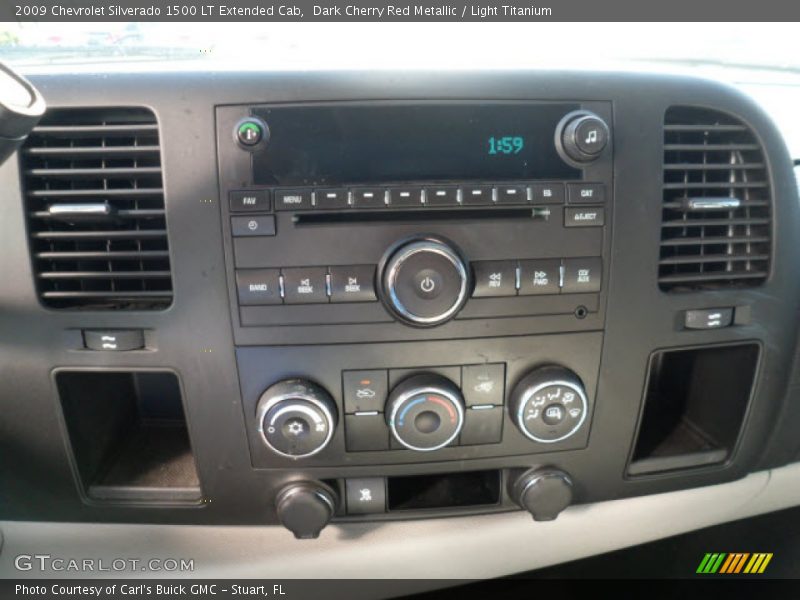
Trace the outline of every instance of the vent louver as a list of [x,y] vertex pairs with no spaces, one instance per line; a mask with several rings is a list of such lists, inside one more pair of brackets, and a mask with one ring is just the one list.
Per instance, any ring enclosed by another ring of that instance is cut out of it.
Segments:
[[771,195],[768,172],[762,147],[753,132],[738,119],[714,110],[690,107],[671,107],[665,115],[663,197],[659,284],[662,290],[681,291],[760,285],[769,274],[771,242]]
[[21,167],[23,173],[32,257],[40,296],[44,304],[53,308],[94,309],[164,309],[172,302],[172,286],[167,235],[157,119],[149,110],[137,108],[105,109],[51,109],[31,134],[21,151]]

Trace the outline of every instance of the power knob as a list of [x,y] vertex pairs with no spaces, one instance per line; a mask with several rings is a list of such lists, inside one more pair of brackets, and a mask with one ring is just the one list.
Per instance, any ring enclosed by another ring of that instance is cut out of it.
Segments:
[[420,327],[428,327],[438,325],[452,318],[466,302],[470,285],[470,268],[453,245],[439,238],[425,236],[408,240],[390,250],[383,262],[381,286],[381,298],[392,313],[403,322]]
[[312,456],[325,448],[330,441],[336,426],[337,413],[335,403],[324,389],[313,383],[299,379],[289,379],[273,384],[262,394],[257,405],[257,417],[258,431],[266,445],[275,453],[285,457],[296,459]]

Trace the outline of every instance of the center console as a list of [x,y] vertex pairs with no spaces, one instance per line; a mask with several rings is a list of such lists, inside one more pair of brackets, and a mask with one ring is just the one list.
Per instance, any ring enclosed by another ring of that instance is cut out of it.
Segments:
[[[381,466],[414,464],[458,471],[472,460],[478,470],[482,459],[506,460],[587,446],[602,345],[611,214],[614,208],[612,118],[609,102],[382,102],[220,107],[217,111],[221,188],[237,355],[251,458],[255,468],[365,467],[382,476]],[[353,499],[343,514],[383,513],[386,507],[375,504],[368,512]]]

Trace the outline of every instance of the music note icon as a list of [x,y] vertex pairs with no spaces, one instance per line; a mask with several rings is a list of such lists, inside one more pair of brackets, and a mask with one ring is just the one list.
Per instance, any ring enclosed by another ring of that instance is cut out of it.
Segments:
[[585,140],[585,144],[590,144],[597,143],[598,139],[598,132],[596,129],[592,129],[594,130],[589,131]]

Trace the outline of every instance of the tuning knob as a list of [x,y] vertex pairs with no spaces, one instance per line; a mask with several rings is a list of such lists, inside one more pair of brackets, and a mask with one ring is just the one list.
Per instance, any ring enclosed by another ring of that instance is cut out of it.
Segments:
[[560,153],[568,158],[572,162],[585,164],[597,159],[608,144],[610,137],[609,129],[605,122],[598,115],[585,111],[576,111],[565,116],[559,124],[556,131],[556,145]]
[[382,271],[381,296],[388,308],[401,320],[409,324],[423,327],[441,324],[454,316],[466,302],[470,283],[470,272],[464,260],[452,245],[436,237],[423,237],[410,240],[391,250],[385,260]]
[[318,385],[301,379],[291,379],[278,382],[268,388],[261,396],[257,405],[257,416],[258,430],[263,440],[272,451],[282,456],[297,459],[311,456],[321,451],[329,443],[336,425],[337,412],[335,404],[328,393]]
[[554,520],[558,514],[572,503],[572,482],[567,474],[557,469],[549,468],[533,469],[522,474],[513,484],[510,491],[512,499],[519,505],[530,513],[535,521],[547,521]]
[[421,374],[410,378],[397,385],[390,394],[385,411],[388,424],[393,436],[402,446],[415,451],[432,451],[445,447],[457,437],[463,427],[464,417],[464,403],[458,387],[446,378],[435,374]]
[[332,488],[317,482],[301,482],[291,484],[283,488],[278,494],[275,502],[277,516],[282,525],[291,531],[299,539],[310,539],[317,538],[320,532],[330,521],[335,514],[338,504],[338,497]]
[[521,379],[512,391],[510,402],[511,415],[519,430],[529,439],[543,443],[552,443],[564,440],[576,433],[584,422],[588,411],[588,403],[583,385],[577,375],[565,368],[556,366],[549,366],[536,369]]

